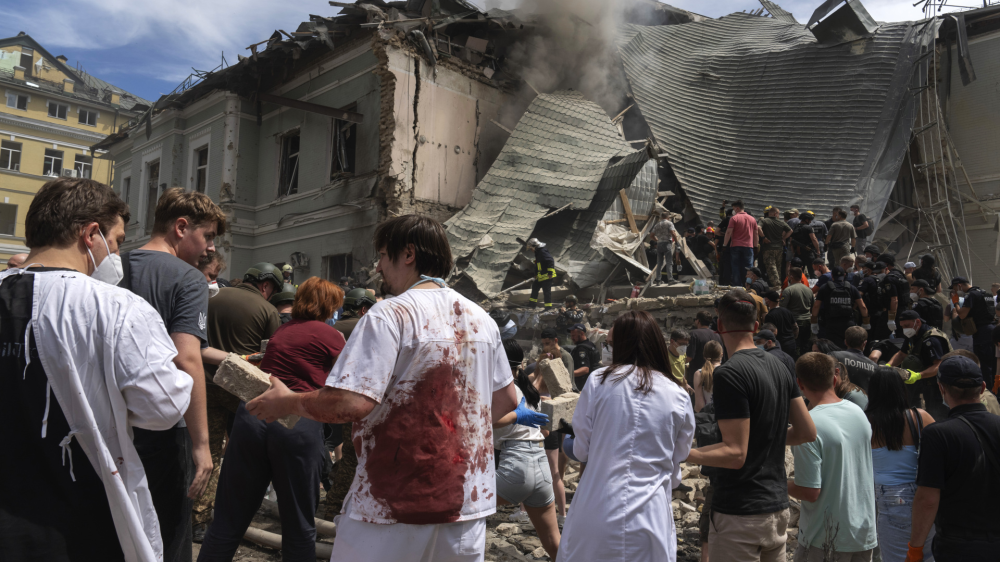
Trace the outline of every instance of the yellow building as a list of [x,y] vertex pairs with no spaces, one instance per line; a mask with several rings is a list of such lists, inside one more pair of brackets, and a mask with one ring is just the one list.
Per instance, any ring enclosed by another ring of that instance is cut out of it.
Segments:
[[33,197],[44,183],[57,176],[88,177],[106,183],[112,179],[109,160],[100,158],[102,151],[95,155],[89,148],[147,109],[150,103],[86,73],[69,67],[65,56],[53,56],[23,31],[17,36],[0,40],[0,90],[4,95],[0,108],[0,248],[0,261],[5,262],[10,255],[27,251],[24,242],[24,219]]

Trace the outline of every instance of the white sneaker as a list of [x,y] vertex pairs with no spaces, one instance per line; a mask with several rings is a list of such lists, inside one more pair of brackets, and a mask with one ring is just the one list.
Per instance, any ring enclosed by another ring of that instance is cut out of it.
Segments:
[[512,522],[521,523],[529,523],[530,521],[528,514],[524,511],[517,511],[509,516],[509,520]]

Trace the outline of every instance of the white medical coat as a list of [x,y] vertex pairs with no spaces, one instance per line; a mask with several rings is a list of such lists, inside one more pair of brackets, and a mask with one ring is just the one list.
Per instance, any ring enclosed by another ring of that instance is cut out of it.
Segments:
[[29,330],[36,342],[39,357],[54,395],[72,431],[64,438],[64,452],[70,455],[66,470],[85,459],[72,459],[68,443],[74,437],[103,482],[125,559],[130,562],[163,561],[160,529],[140,459],[132,443],[132,426],[153,430],[171,429],[181,418],[189,405],[193,379],[172,364],[177,352],[158,313],[145,300],[128,291],[71,271],[34,272],[30,270],[10,270],[0,273],[0,283],[9,275],[34,275],[32,314]]
[[666,375],[653,372],[653,391],[645,395],[635,391],[635,373],[614,384],[611,377],[602,385],[600,375],[606,367],[592,373],[583,389],[573,419],[575,438],[573,452],[587,467],[576,492],[565,524],[557,561],[674,561],[676,557],[676,533],[671,506],[672,489],[680,484],[680,465],[689,454],[695,427],[692,403],[687,393]]

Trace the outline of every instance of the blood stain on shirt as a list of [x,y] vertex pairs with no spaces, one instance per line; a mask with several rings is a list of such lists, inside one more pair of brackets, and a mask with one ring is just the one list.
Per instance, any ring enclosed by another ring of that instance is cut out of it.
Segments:
[[477,488],[478,487],[474,486],[471,493],[471,499],[473,502],[478,501],[478,493]]
[[468,444],[471,420],[464,414],[466,397],[459,390],[465,379],[457,366],[446,360],[433,365],[420,377],[402,401],[393,405],[383,420],[371,429],[372,446],[365,461],[372,496],[388,506],[390,517],[401,523],[412,524],[437,524],[458,521],[464,504],[466,473],[471,464],[479,464]]

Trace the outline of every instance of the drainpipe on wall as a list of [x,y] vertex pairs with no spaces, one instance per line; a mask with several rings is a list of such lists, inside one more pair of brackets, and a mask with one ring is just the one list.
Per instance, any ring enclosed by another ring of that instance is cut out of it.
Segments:
[[[220,188],[219,203],[227,218],[229,225],[233,224],[235,217],[235,210],[231,207],[235,199],[235,189],[237,178],[239,151],[239,128],[240,112],[239,97],[234,94],[227,94],[224,115],[222,170],[222,180]],[[219,274],[229,278],[228,272],[232,266],[232,231],[230,227],[226,232],[216,250],[221,253],[227,265],[226,269]]]

